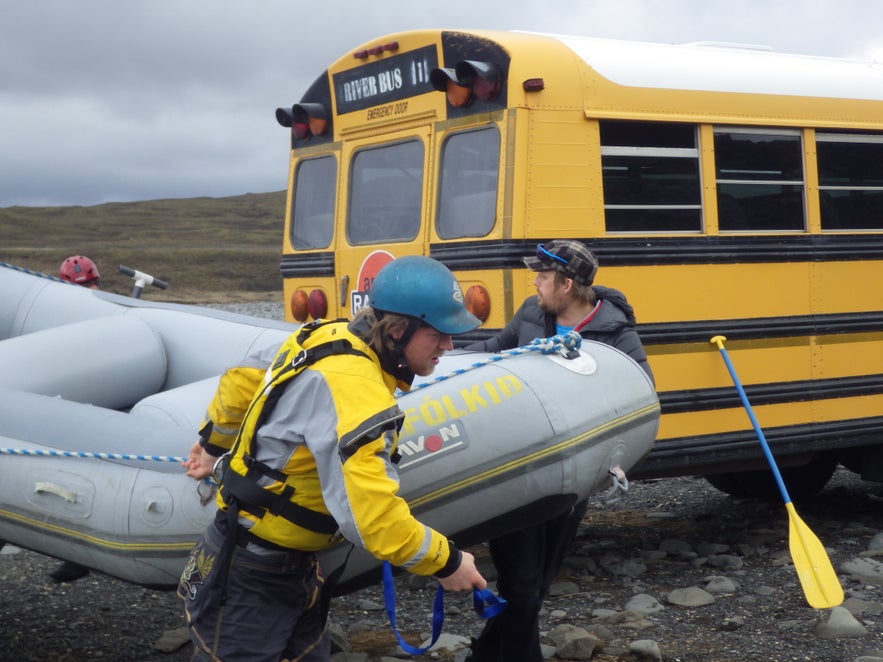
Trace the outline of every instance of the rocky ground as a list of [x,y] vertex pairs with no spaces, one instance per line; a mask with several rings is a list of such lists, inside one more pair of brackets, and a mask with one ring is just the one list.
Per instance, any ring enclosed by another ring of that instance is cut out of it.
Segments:
[[[782,504],[735,499],[716,491],[699,478],[680,478],[634,483],[625,501],[608,506],[594,499],[565,568],[543,610],[542,626],[551,659],[586,659],[588,638],[580,633],[567,658],[553,656],[552,635],[563,625],[579,627],[599,637],[590,658],[596,662],[636,660],[635,649],[666,662],[850,662],[883,659],[883,550],[868,551],[883,544],[883,485],[859,481],[855,475],[841,469],[820,497],[797,503],[797,512],[807,527],[823,541],[846,594],[844,608],[814,610],[806,604],[788,549],[788,518]],[[189,660],[189,643],[162,653],[162,639],[183,624],[180,606],[175,595],[133,586],[95,572],[70,584],[55,584],[47,575],[56,565],[55,560],[8,546],[0,556],[0,660],[136,660],[166,662]],[[396,657],[379,585],[338,598],[332,604],[333,622],[352,652],[336,654],[336,661],[369,662]],[[397,578],[399,631],[415,646],[429,628],[434,585]],[[443,638],[454,647],[406,660],[461,660],[458,643],[479,632],[482,624],[466,595],[448,595]],[[482,546],[472,551],[484,557]]]
[[[541,622],[549,659],[590,659],[596,662],[620,662],[644,659],[666,662],[883,662],[883,484],[865,482],[841,469],[819,497],[796,503],[799,516],[823,543],[847,596],[842,608],[814,610],[806,604],[789,552],[788,516],[781,501],[767,503],[733,498],[715,490],[702,479],[687,477],[634,483],[624,501],[608,505],[594,498],[563,571],[544,607]],[[190,659],[190,646],[174,636],[184,621],[176,595],[137,587],[95,572],[69,584],[56,584],[48,576],[58,563],[53,559],[7,545],[0,553],[0,660],[69,662],[87,660],[176,662]],[[447,595],[443,642],[449,646],[417,657],[398,655],[378,585],[333,600],[332,619],[337,637],[348,652],[336,653],[334,662],[388,662],[394,659],[449,661],[464,657],[463,644],[483,626],[467,595]],[[430,628],[434,583],[406,577],[397,578],[398,627],[408,641],[417,646]],[[264,304],[260,311],[241,306],[224,308],[271,317],[282,316],[279,304]],[[473,549],[489,579],[494,577],[483,546]],[[567,645],[558,636],[567,628],[573,631]]]

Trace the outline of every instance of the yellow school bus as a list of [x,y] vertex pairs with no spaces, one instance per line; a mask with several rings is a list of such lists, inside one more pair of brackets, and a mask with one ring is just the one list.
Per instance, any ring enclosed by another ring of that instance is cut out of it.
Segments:
[[651,455],[632,472],[635,478],[702,474],[726,492],[754,496],[768,493],[772,485],[760,445],[712,337],[721,334],[793,497],[820,490],[839,462],[868,479],[883,480],[883,64],[774,53],[767,49],[704,43],[672,45],[514,32],[425,30],[387,35],[352,49],[329,66],[292,106],[276,109],[277,121],[290,131],[290,172],[281,269],[288,320],[349,316],[364,304],[374,273],[392,257],[425,253],[453,269],[482,325],[466,342],[499,330],[535,288],[520,258],[534,252],[538,243],[557,238],[579,239],[597,254],[601,267],[595,282],[623,290],[635,307],[663,408],[659,436]]

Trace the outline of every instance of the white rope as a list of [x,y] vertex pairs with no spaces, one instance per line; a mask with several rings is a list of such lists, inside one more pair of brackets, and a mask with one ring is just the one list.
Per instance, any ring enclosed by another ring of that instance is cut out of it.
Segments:
[[560,353],[566,355],[580,348],[582,339],[579,333],[572,331],[559,335],[546,338],[537,338],[527,345],[502,351],[485,359],[455,370],[413,387],[410,393],[465,373],[479,367],[501,361],[501,360],[534,352],[545,354]]
[[0,454],[28,456],[72,457],[81,458],[119,460],[157,461],[162,462],[175,462],[179,463],[184,461],[188,458],[178,456],[145,455],[135,454],[110,453],[75,451],[67,451],[47,449],[22,449],[0,448]]
[[75,284],[57,277],[40,272],[35,271],[22,267],[1,261],[0,262],[0,267],[8,268],[20,272],[66,284]]

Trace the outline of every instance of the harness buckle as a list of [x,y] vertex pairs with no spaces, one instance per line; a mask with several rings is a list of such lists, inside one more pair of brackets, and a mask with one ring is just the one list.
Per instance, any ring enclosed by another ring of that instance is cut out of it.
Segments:
[[291,361],[291,368],[297,368],[307,360],[308,355],[306,349],[301,349],[293,358]]
[[229,464],[230,458],[230,451],[217,458],[212,468],[211,475],[212,479],[219,484],[222,482],[223,476]]

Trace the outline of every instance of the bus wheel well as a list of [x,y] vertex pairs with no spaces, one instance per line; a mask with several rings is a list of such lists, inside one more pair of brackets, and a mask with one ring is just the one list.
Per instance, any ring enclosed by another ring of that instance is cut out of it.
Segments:
[[[819,493],[829,481],[838,465],[837,455],[832,452],[823,452],[813,455],[809,462],[800,466],[781,467],[780,472],[790,497],[796,499],[813,496]],[[746,471],[705,475],[706,480],[718,490],[739,498],[753,498],[767,500],[778,500],[782,498],[771,469]]]

